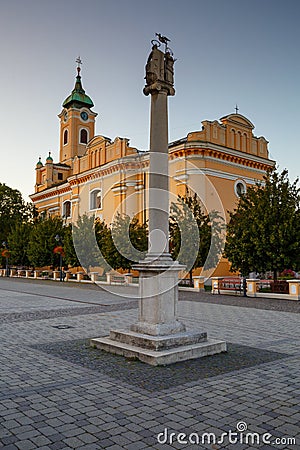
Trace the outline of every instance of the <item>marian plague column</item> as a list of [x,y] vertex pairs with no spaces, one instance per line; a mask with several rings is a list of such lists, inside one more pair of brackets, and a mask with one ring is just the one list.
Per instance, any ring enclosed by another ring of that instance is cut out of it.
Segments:
[[[174,81],[174,59],[171,51],[168,47],[169,38],[157,34],[159,40],[152,40],[152,48],[146,64],[146,85],[143,90],[144,94],[151,96],[150,143],[149,198],[149,245],[147,257],[136,267],[140,272],[140,298],[139,319],[138,323],[132,326],[132,330],[156,336],[161,336],[185,331],[185,326],[177,320],[178,284],[178,273],[185,268],[173,261],[169,253],[169,173],[168,150],[168,96],[175,96]],[[161,49],[161,43],[165,48],[163,52]]]
[[[110,330],[110,337],[91,339],[91,345],[104,350],[129,357],[135,357],[147,363],[154,365],[165,365],[192,358],[196,358],[226,351],[226,342],[207,340],[207,333],[194,330],[187,331],[185,326],[177,317],[178,293],[178,280],[179,272],[185,268],[176,261],[173,261],[169,253],[168,237],[169,233],[169,174],[168,151],[168,96],[174,96],[174,60],[172,52],[168,47],[169,39],[157,33],[158,40],[152,40],[152,49],[146,64],[146,85],[143,91],[145,95],[151,95],[150,146],[149,197],[149,246],[146,258],[133,268],[139,270],[139,306],[138,321],[131,325],[130,329]],[[164,51],[160,50],[163,43]]]

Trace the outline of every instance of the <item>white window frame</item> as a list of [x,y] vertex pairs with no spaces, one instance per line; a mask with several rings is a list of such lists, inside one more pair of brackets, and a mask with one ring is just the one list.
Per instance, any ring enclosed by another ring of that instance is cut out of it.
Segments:
[[243,193],[244,195],[247,191],[247,186],[244,180],[240,179],[237,179],[235,182],[234,186],[234,190],[235,194],[239,199],[240,197],[240,193],[238,191],[238,185],[240,185],[240,183],[243,187]]
[[[70,200],[65,200],[62,205],[62,217],[68,219],[66,218],[70,218],[72,215],[72,204]],[[67,216],[66,213],[66,203],[69,203],[70,205],[70,215]]]
[[[63,131],[63,146],[66,146],[68,144],[69,140],[69,132],[68,128],[65,128]],[[65,143],[65,133],[67,133],[67,140]]]
[[[79,143],[83,145],[86,145],[89,141],[89,129],[85,127],[81,127],[79,130]],[[87,142],[82,142],[81,139],[81,131],[84,130],[87,132]]]
[[[100,188],[95,188],[89,192],[89,207],[90,211],[102,210],[103,208],[102,193],[102,189]],[[100,194],[101,202],[101,206],[99,207],[95,207],[95,196],[99,197],[97,195]],[[98,194],[96,194],[97,191]]]

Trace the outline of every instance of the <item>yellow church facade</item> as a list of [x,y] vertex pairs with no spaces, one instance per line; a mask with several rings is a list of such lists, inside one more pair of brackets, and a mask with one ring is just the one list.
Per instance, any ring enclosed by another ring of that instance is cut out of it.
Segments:
[[[94,105],[91,99],[86,95],[81,83],[80,68],[78,68],[75,86],[70,96],[65,100],[60,115],[60,140],[59,161],[55,163],[50,154],[44,164],[40,159],[36,166],[36,176],[35,193],[31,195],[31,199],[40,213],[50,215],[59,215],[68,223],[77,221],[78,217],[84,214],[96,215],[110,224],[116,212],[137,216],[142,220],[147,220],[149,152],[142,152],[130,146],[128,139],[118,137],[112,140],[107,137],[95,134],[95,123],[97,115],[92,109]],[[175,201],[178,194],[184,195],[187,191],[196,192],[208,211],[216,210],[227,219],[229,211],[233,210],[237,203],[239,197],[247,188],[263,178],[265,172],[275,164],[269,157],[267,140],[263,137],[256,137],[253,132],[254,126],[245,116],[235,113],[214,121],[203,121],[201,130],[191,132],[185,137],[169,144],[170,201]],[[228,264],[220,266],[218,272],[224,272],[228,273]]]

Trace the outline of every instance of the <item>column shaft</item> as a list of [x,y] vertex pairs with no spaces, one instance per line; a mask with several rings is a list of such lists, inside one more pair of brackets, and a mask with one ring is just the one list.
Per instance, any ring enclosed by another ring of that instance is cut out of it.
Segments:
[[167,93],[165,90],[157,91],[151,93],[151,117],[150,148],[149,199],[149,255],[168,254],[169,248],[168,242],[169,232],[169,193],[168,140],[168,126]]

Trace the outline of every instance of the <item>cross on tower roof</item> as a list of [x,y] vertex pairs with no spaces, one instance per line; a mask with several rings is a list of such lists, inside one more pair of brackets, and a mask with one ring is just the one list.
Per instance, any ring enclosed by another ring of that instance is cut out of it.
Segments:
[[78,76],[81,70],[80,64],[81,65],[82,65],[82,61],[79,55],[76,60],[77,66],[77,68]]
[[237,104],[236,103],[235,109],[235,113],[238,114],[239,109]]

